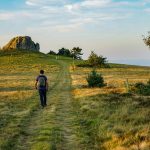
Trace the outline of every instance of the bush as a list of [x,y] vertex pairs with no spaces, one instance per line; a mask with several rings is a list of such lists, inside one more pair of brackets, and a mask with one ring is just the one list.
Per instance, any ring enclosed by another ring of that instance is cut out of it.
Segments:
[[48,54],[53,55],[57,55],[56,52],[55,52],[51,50],[50,51]]
[[91,72],[88,76],[86,80],[87,80],[89,88],[90,87],[102,87],[106,85],[104,82],[104,80],[101,74],[99,74],[94,70],[92,71]]
[[145,84],[141,82],[139,82],[134,85],[134,89],[136,90],[134,90],[135,92],[135,93],[147,96],[150,95],[150,80]]
[[95,53],[92,51],[88,59],[89,64],[93,67],[109,67],[109,64],[107,64],[107,58],[103,57],[104,56],[99,56]]

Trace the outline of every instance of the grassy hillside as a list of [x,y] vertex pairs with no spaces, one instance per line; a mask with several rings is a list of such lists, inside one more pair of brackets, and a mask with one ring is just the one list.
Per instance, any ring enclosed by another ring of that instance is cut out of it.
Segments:
[[47,75],[50,82],[50,86],[52,87],[54,83],[60,69],[60,66],[56,63],[52,61],[49,60],[51,59],[43,54],[29,52],[15,51],[11,51],[9,52],[0,54],[0,97],[0,149],[13,149],[13,144],[18,142],[16,141],[18,136],[24,134],[23,129],[32,116],[34,112],[35,111],[40,108],[39,103],[39,99],[38,94],[34,87],[35,81],[36,76],[39,74],[39,69],[44,69]]
[[88,149],[111,150],[149,150],[150,148],[150,111],[150,97],[148,97],[132,94],[127,94],[126,82],[128,78],[129,84],[133,84],[137,82],[147,82],[150,77],[150,67],[144,67],[124,65],[113,64],[113,68],[105,69],[106,68],[96,70],[102,74],[108,86],[101,88],[88,88],[86,80],[87,75],[93,68],[78,67],[73,71],[71,70],[72,83],[74,99],[76,102],[76,107],[79,108],[78,115],[78,121],[80,125],[79,131],[80,130],[79,134],[83,139],[82,141],[84,146]]
[[[127,89],[125,85],[126,79],[131,84],[138,82],[138,81],[147,82],[150,76],[150,69],[146,67],[131,66],[127,65],[112,64],[112,68],[102,69],[96,70],[103,74],[107,86],[102,88],[88,88],[86,81],[87,74],[92,70],[92,68],[80,67],[73,68],[73,62],[71,58],[62,57],[60,56],[57,61],[55,56],[25,51],[0,52],[0,135],[0,149],[5,150],[27,150],[25,149],[34,150],[107,150],[150,150],[150,117],[150,99],[149,97],[132,94],[127,94]],[[40,69],[44,69],[48,78],[50,88],[48,94],[48,105],[45,109],[41,109],[39,102],[39,96],[34,87],[35,79],[38,74]],[[75,64],[84,63],[84,61],[75,61]]]

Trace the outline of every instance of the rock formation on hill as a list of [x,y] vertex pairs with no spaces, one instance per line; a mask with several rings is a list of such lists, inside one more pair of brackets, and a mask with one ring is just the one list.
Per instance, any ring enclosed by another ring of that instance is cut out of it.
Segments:
[[3,51],[4,50],[19,49],[24,50],[39,51],[40,50],[40,46],[39,43],[34,43],[31,38],[32,37],[26,36],[17,36],[19,37],[14,37],[14,38],[10,40],[10,42],[3,47]]

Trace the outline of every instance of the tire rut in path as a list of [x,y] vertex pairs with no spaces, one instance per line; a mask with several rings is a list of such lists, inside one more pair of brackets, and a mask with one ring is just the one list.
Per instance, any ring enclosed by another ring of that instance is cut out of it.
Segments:
[[68,65],[62,61],[58,61],[61,63],[62,68],[60,73],[58,79],[57,83],[49,93],[48,98],[47,96],[48,102],[48,106],[44,109],[40,109],[36,112],[35,113],[30,120],[30,122],[25,128],[26,132],[26,136],[23,136],[20,140],[20,144],[17,149],[31,149],[42,150],[42,149],[46,150],[50,149],[65,150],[80,150],[79,141],[79,140],[76,135],[76,126],[74,125],[74,121],[76,118],[76,114],[73,107],[73,104],[71,92],[71,79],[68,67]]

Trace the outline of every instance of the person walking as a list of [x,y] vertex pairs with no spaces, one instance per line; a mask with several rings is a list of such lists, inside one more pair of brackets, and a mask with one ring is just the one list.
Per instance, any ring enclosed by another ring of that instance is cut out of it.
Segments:
[[48,90],[48,85],[47,78],[44,74],[44,70],[40,70],[40,74],[41,75],[37,76],[35,84],[35,87],[38,91],[39,89],[40,100],[42,108],[45,108],[43,107],[47,106],[47,99],[46,95]]

